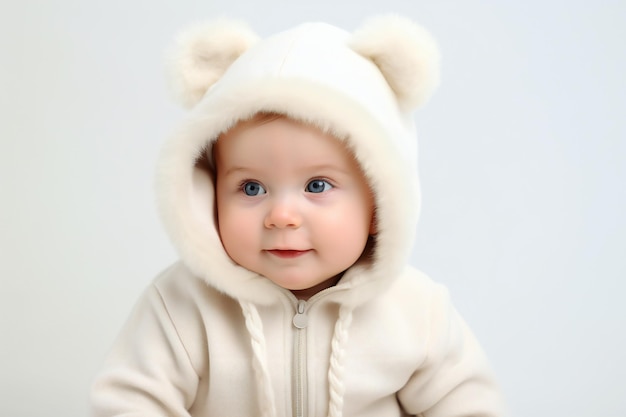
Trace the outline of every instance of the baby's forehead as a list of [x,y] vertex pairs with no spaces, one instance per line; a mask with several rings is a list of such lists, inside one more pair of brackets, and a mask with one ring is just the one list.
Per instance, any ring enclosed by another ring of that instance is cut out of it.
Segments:
[[[276,129],[287,128],[294,126],[304,128],[321,137],[332,138],[333,141],[341,145],[336,147],[337,151],[341,153],[346,153],[358,163],[352,144],[347,135],[339,134],[335,130],[328,126],[320,126],[313,122],[292,117],[282,113],[261,111],[256,113],[250,117],[238,120],[230,127],[218,135],[210,144],[207,148],[208,151],[210,146],[210,153],[213,159],[221,144],[235,136],[245,134],[253,136],[259,131],[269,124],[273,124]],[[277,121],[282,123],[272,123]]]
[[364,173],[363,167],[356,157],[351,147],[349,136],[340,137],[327,129],[320,128],[314,124],[299,120],[280,114],[264,114],[256,115],[252,118],[240,121],[217,138],[210,153],[216,167],[220,165],[225,166],[254,164],[271,165],[274,161],[283,162],[291,157],[295,161],[301,161],[309,166],[325,167],[329,168],[333,165],[337,167],[343,166],[345,171]]

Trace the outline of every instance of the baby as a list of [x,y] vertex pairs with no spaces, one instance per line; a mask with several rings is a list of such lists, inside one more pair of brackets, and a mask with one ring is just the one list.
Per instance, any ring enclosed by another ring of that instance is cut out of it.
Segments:
[[390,416],[417,415],[430,417],[503,416],[500,393],[481,348],[451,304],[445,289],[407,264],[420,203],[416,167],[416,140],[411,112],[426,101],[438,83],[438,51],[429,34],[409,20],[393,15],[372,20],[352,34],[325,24],[304,24],[261,41],[243,24],[225,20],[192,29],[181,37],[174,65],[175,84],[182,102],[193,110],[163,149],[158,173],[160,208],[166,228],[182,259],[158,276],[136,305],[92,388],[93,416]]

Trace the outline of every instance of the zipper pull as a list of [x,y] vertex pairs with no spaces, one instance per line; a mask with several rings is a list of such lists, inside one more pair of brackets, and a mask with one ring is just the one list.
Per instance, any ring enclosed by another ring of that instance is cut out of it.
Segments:
[[308,322],[308,318],[305,312],[306,305],[306,301],[302,300],[298,300],[298,303],[296,307],[296,313],[293,319],[293,323],[295,327],[299,329],[303,329],[307,327]]

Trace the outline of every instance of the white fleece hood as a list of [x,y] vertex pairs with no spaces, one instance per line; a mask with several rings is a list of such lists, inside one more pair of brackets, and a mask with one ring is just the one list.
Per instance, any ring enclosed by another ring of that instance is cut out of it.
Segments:
[[[240,23],[223,21],[192,29],[181,37],[178,52],[172,62],[174,84],[183,103],[192,111],[165,145],[158,169],[158,196],[162,218],[182,261],[174,264],[155,279],[137,303],[92,388],[93,417],[144,415],[186,417],[213,416],[303,417],[387,417],[405,415],[429,417],[503,417],[500,394],[482,350],[466,324],[453,308],[446,290],[407,264],[419,209],[416,139],[411,111],[425,102],[438,83],[438,52],[429,34],[408,20],[393,16],[374,19],[352,34],[325,24],[305,24],[262,40]],[[259,112],[280,113],[330,132],[352,150],[364,173],[375,198],[376,233],[372,251],[345,272],[338,284],[303,300],[266,278],[233,263],[223,248],[216,225],[214,186],[209,158],[211,147],[221,133]]]
[[326,24],[308,23],[261,40],[242,23],[221,21],[193,28],[180,37],[177,54],[172,58],[172,79],[180,101],[192,111],[167,143],[160,159],[157,182],[160,211],[167,230],[184,263],[213,287],[243,302],[264,305],[273,303],[279,292],[271,281],[233,263],[223,248],[216,227],[214,209],[214,185],[210,173],[198,166],[197,160],[208,151],[220,134],[258,112],[276,112],[314,125],[345,141],[359,162],[375,196],[377,234],[371,264],[353,266],[344,276],[337,287],[351,290],[335,292],[338,302],[352,309],[387,288],[407,263],[419,210],[419,196],[416,161],[417,147],[411,111],[425,102],[438,84],[438,50],[429,34],[408,20],[393,15],[369,21],[353,34]]

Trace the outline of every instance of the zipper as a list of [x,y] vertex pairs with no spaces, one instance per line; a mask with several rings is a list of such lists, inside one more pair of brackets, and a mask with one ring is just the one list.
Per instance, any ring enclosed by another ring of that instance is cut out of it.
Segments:
[[304,417],[306,406],[307,381],[306,356],[306,328],[308,324],[308,318],[306,314],[307,303],[303,300],[298,300],[296,306],[296,311],[292,321],[295,328],[294,339],[293,368],[293,389],[292,393],[293,399],[293,417]]
[[292,409],[293,417],[305,417],[305,410],[307,410],[307,360],[306,341],[308,321],[307,309],[313,304],[331,292],[337,291],[335,286],[321,291],[307,300],[297,299],[290,291],[285,290],[286,295],[292,300],[292,304],[295,308],[295,312],[292,321],[295,330],[294,334],[293,353],[292,384]]

